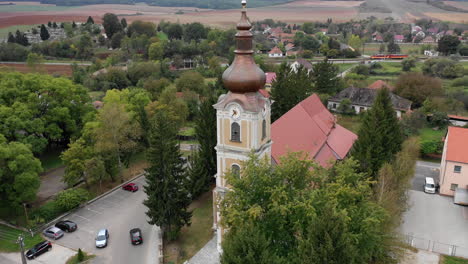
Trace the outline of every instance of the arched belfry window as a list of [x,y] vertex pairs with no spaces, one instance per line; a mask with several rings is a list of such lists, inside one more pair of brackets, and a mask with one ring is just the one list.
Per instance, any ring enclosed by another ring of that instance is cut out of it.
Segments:
[[262,140],[266,138],[266,120],[263,120],[262,125]]
[[240,126],[237,122],[233,122],[231,125],[231,141],[238,142],[240,142]]
[[236,164],[233,164],[231,167],[232,174],[237,177],[241,176],[240,175],[240,166]]

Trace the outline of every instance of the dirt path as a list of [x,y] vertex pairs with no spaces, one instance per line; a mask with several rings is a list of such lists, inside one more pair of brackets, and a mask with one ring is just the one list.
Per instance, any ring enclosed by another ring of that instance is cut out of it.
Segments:
[[65,189],[66,187],[65,183],[62,180],[63,174],[64,176],[65,166],[64,166],[45,172],[40,175],[41,185],[37,194],[37,198],[36,203],[41,204],[46,201],[57,193]]

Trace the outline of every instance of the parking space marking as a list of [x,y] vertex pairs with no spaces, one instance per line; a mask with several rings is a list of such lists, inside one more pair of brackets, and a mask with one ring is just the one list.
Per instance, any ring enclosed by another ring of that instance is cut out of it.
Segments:
[[92,221],[91,220],[82,216],[77,214],[72,214],[79,217],[88,221]]
[[103,200],[98,201],[101,202],[102,202],[111,204],[115,206],[119,206],[119,204],[114,202],[108,201],[103,199]]
[[103,213],[90,209],[88,206],[87,209],[88,210],[95,213],[100,214],[101,214]]

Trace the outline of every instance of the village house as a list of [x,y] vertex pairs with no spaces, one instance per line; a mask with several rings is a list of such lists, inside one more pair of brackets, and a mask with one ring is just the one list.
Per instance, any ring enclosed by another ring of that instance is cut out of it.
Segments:
[[[338,111],[339,106],[342,101],[346,99],[350,100],[352,109],[358,114],[369,109],[372,105],[377,95],[378,89],[363,88],[349,87],[340,92],[336,95],[332,97],[328,100],[328,109],[335,111]],[[411,101],[394,94],[390,93],[391,102],[398,118],[401,118],[402,114],[403,114],[411,110]]]
[[279,49],[276,45],[274,48],[270,50],[269,55],[269,57],[283,57],[283,53],[280,48]]
[[449,127],[445,139],[440,169],[440,175],[439,179],[440,189],[440,194],[444,195],[453,196],[455,195],[457,188],[464,189],[468,189],[468,128],[453,127]]
[[404,40],[404,36],[402,35],[395,35],[394,38],[394,42],[398,43],[402,43]]
[[428,36],[424,38],[421,42],[421,43],[430,44],[434,43],[436,42],[432,36]]
[[448,119],[449,117],[449,121],[453,126],[457,126],[462,127],[467,125],[468,123],[468,117],[461,116],[455,115],[447,115]]
[[271,127],[272,151],[272,163],[276,164],[280,164],[280,158],[290,152],[303,152],[307,154],[309,158],[314,160],[323,167],[330,167],[335,161],[344,159],[349,152],[354,142],[358,138],[355,134],[336,123],[336,119],[324,106],[317,95],[313,94],[301,102],[273,123]]
[[368,86],[368,88],[377,90],[380,89],[385,88],[389,89],[390,92],[394,91],[395,87],[382,80],[378,80]]
[[381,42],[385,41],[383,39],[382,33],[381,35],[380,33],[376,31],[376,33],[375,31],[372,35],[372,40],[377,42]]
[[312,71],[313,68],[312,63],[304,59],[300,58],[294,62],[290,64],[290,68],[295,72],[297,72],[298,68],[301,66],[302,66],[309,71],[308,72]]

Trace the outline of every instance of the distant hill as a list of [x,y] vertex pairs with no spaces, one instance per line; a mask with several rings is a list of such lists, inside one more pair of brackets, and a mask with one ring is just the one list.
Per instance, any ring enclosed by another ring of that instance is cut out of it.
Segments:
[[[227,9],[240,8],[241,4],[241,1],[225,0],[137,0],[139,1],[131,0],[40,0],[41,3],[46,4],[53,4],[63,6],[76,6],[98,4],[134,4],[139,2],[143,2],[152,5],[156,6],[175,7],[192,7],[214,9]],[[248,7],[255,7],[268,6],[290,2],[293,0],[248,0]],[[18,1],[31,1],[29,0],[15,0]]]

